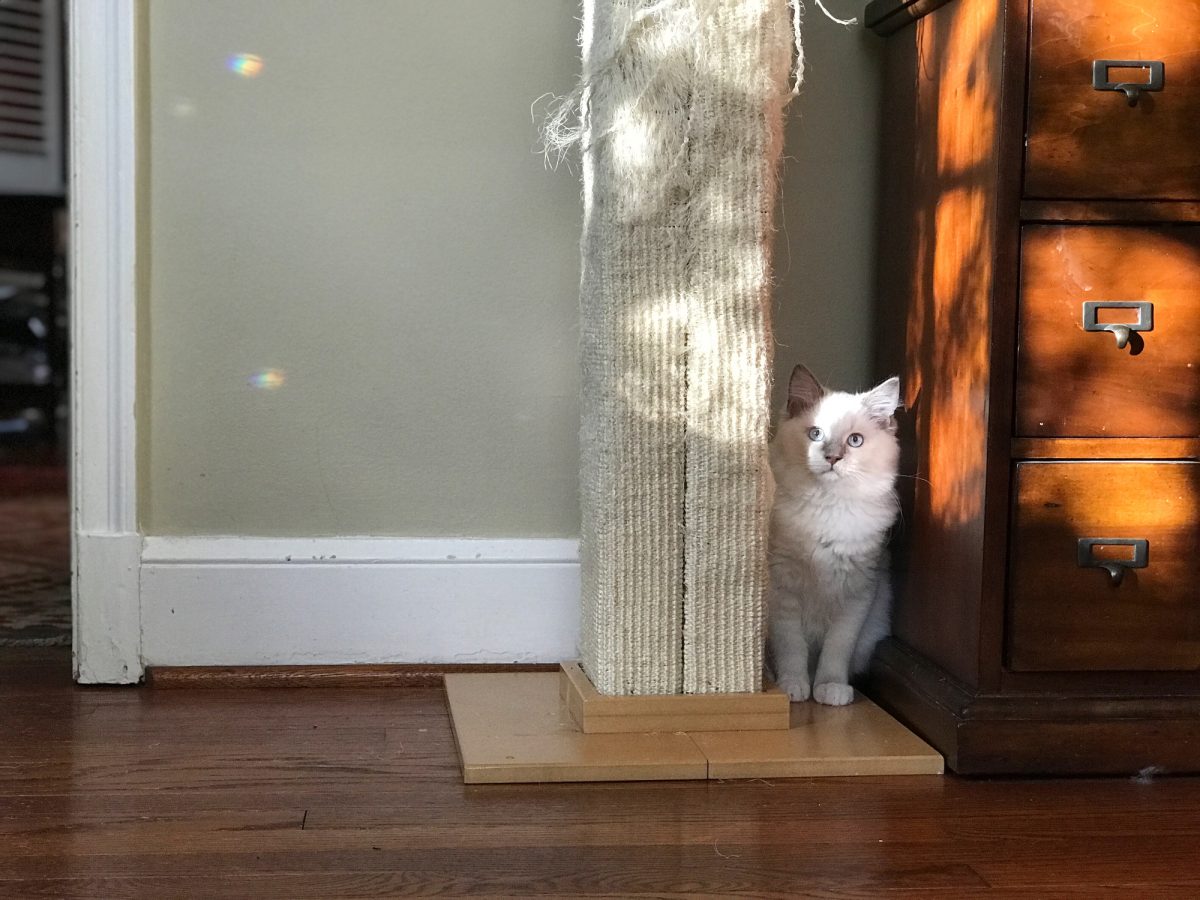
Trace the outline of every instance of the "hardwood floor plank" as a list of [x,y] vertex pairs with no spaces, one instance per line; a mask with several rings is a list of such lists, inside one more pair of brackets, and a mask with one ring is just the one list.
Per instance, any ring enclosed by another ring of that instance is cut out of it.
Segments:
[[[8,882],[14,896],[25,898],[61,898],[65,900],[118,900],[168,897],[183,900],[244,900],[249,897],[271,900],[320,900],[331,897],[370,898],[406,896],[470,896],[478,900],[538,896],[568,896],[550,886],[541,894],[509,890],[479,891],[468,881],[446,879],[440,883],[418,883],[406,873],[374,872],[362,873],[334,871],[313,876],[301,874],[214,876],[200,882],[188,877],[142,877],[97,879],[71,878]],[[961,887],[888,890],[791,886],[779,891],[741,890],[718,896],[753,898],[757,900],[794,900],[798,898],[828,898],[832,900],[869,900],[888,895],[946,900],[985,898],[992,900],[1124,900],[1147,897],[1157,900],[1195,900],[1195,884],[1114,883],[1110,885],[1038,888],[1032,891]],[[588,893],[597,900],[620,900],[640,896],[660,898],[706,896],[692,891],[667,890],[638,894],[627,891]]]
[[40,656],[0,656],[0,897],[363,897],[403,895],[677,897],[687,896],[868,898],[899,894],[914,897],[1197,897],[1200,885],[1200,778],[973,781],[946,776],[669,783],[463,786],[442,692],[437,689],[326,688],[177,691],[86,689],[70,685],[68,657],[42,651]]
[[[198,883],[195,879],[175,877],[148,877],[109,879],[65,879],[12,882],[14,895],[23,898],[62,898],[66,900],[114,900],[168,897],[183,900],[245,900],[250,897],[266,900],[324,900],[328,898],[387,898],[414,896],[469,897],[480,899],[586,896],[600,900],[626,900],[639,897],[656,898],[737,897],[759,900],[795,900],[799,898],[830,898],[834,900],[871,900],[886,895],[877,887],[802,888],[791,884],[778,889],[747,889],[736,886],[721,893],[667,888],[641,889],[629,879],[612,879],[613,883],[593,890],[572,881],[556,881],[534,886],[524,883],[480,885],[451,873],[345,872],[329,872],[311,876],[286,873],[272,876],[217,876]],[[955,886],[948,888],[923,888],[918,891],[898,890],[894,895],[942,900],[1000,896],[992,892]],[[1037,895],[1048,900],[1077,900],[1081,897],[1122,896],[1117,893],[1106,895],[1049,892]],[[1029,899],[1029,894],[1009,895]]]
[[[182,855],[132,853],[126,856],[89,856],[71,861],[72,877],[110,878],[188,876],[200,879],[213,872],[229,875],[277,872],[302,873],[316,878],[331,871],[390,873],[438,890],[460,882],[469,892],[504,893],[521,896],[615,893],[629,896],[670,893],[704,893],[730,897],[750,886],[765,892],[783,892],[800,886],[851,891],[965,889],[988,886],[969,864],[925,861],[906,848],[873,857],[845,856],[833,853],[794,854],[789,849],[711,844],[699,846],[627,846],[577,848],[568,853],[558,846],[490,848],[444,848],[439,851],[400,849],[385,840],[334,853],[316,849],[303,853],[285,853],[264,849],[257,853],[214,852],[207,855],[211,865],[206,868]],[[38,856],[27,861],[18,872],[4,860],[0,881],[60,875],[60,857]]]

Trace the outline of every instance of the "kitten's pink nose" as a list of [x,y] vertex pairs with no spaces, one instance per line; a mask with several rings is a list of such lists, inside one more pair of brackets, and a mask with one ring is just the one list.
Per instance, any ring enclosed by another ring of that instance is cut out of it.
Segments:
[[843,458],[841,455],[826,455],[825,458],[832,468],[839,461]]

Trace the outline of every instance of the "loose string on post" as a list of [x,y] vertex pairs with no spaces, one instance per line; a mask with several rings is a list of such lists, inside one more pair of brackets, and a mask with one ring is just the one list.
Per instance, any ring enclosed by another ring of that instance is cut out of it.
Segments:
[[[802,0],[787,0],[791,9],[794,38],[794,61],[792,77],[792,96],[798,95],[805,71],[805,59],[801,34],[802,30],[803,5]],[[857,17],[846,19],[839,18],[831,13],[821,0],[816,0],[817,5],[824,15],[836,24],[847,26],[852,26],[858,23]]]

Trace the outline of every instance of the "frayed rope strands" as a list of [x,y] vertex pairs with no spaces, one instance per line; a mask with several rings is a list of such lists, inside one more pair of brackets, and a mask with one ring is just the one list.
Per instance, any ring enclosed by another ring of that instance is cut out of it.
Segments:
[[[585,129],[583,124],[587,114],[584,98],[588,91],[589,82],[599,81],[620,57],[615,53],[603,64],[596,66],[590,78],[581,77],[575,88],[567,95],[544,94],[535,99],[531,107],[531,118],[537,122],[537,106],[545,101],[549,104],[541,124],[539,150],[549,167],[557,168],[574,148],[581,147]],[[792,28],[794,45],[792,67],[792,94],[797,96],[804,78],[805,57],[802,39],[802,24],[804,9],[803,0],[786,0],[792,16]],[[619,46],[625,46],[636,29],[686,0],[658,0],[642,3],[631,13],[622,33],[614,43]],[[852,26],[858,23],[857,16],[846,19],[835,16],[821,0],[816,0],[817,6],[828,19],[839,25]],[[698,27],[699,17],[693,17],[694,27]],[[580,45],[585,41],[581,32]]]

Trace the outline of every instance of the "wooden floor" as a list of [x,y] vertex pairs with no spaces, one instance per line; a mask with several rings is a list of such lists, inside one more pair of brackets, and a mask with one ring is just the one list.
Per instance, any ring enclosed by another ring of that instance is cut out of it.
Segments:
[[949,776],[720,782],[468,787],[462,785],[442,693],[437,689],[329,689],[174,690],[75,688],[69,682],[67,656],[60,651],[5,651],[0,656],[0,897],[291,898],[407,895],[673,897],[677,896],[874,898],[901,892],[909,898],[1012,897],[1200,897],[1200,779],[968,781]]

